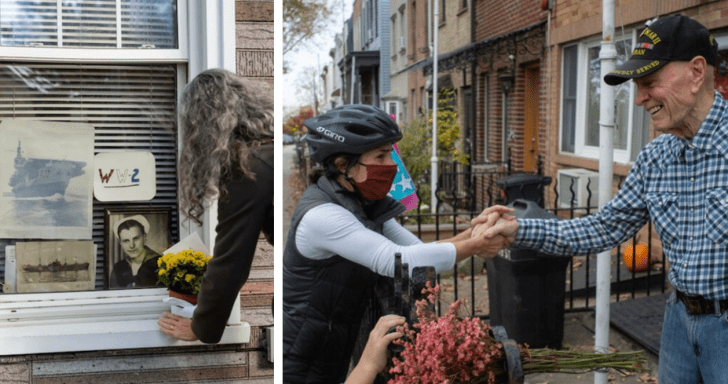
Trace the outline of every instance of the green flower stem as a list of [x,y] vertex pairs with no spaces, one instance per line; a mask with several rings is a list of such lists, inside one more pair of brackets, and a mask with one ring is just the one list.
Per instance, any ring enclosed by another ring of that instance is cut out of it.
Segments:
[[620,352],[598,353],[591,351],[560,350],[542,349],[530,349],[530,358],[528,352],[522,352],[521,357],[524,373],[528,374],[550,372],[558,372],[579,374],[603,368],[612,368],[621,371],[641,371],[646,361],[641,351],[627,352]]

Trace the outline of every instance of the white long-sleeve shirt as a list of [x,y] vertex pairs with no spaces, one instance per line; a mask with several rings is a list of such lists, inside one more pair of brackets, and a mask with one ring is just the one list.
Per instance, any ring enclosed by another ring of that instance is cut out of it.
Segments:
[[394,277],[394,255],[398,252],[402,254],[402,262],[409,264],[410,271],[419,266],[434,266],[438,274],[453,267],[456,257],[456,250],[454,244],[448,242],[440,243],[424,243],[392,218],[383,224],[383,231],[381,235],[365,227],[351,212],[334,203],[325,203],[309,210],[300,221],[295,238],[297,248],[302,255],[310,259],[321,260],[338,255],[363,266],[381,275]]

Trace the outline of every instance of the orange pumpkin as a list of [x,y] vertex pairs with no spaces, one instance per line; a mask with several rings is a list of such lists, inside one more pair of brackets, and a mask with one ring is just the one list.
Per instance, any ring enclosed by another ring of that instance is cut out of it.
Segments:
[[636,272],[641,272],[646,271],[649,267],[649,251],[648,247],[644,244],[636,244],[636,250],[634,250],[632,245],[628,245],[625,249],[623,255],[623,260],[625,265],[630,272],[633,270],[633,254],[635,257],[634,268]]

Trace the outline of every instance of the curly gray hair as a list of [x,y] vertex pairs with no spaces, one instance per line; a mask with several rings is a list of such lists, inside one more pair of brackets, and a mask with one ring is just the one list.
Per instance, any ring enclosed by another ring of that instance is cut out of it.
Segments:
[[238,166],[246,177],[255,180],[255,175],[247,166],[251,148],[271,142],[273,138],[273,97],[269,84],[251,82],[223,69],[208,69],[197,76],[185,87],[178,110],[179,122],[183,137],[183,148],[179,162],[180,186],[180,202],[182,211],[197,224],[201,225],[205,198],[217,197],[226,198],[225,182],[231,174],[231,167]]

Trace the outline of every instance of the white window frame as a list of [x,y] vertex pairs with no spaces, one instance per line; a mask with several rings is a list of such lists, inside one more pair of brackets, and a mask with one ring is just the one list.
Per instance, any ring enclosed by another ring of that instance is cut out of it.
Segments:
[[21,60],[48,61],[71,60],[75,62],[121,63],[145,61],[150,62],[160,62],[173,63],[186,62],[189,58],[189,49],[188,44],[184,44],[188,39],[188,2],[197,0],[177,0],[177,12],[178,28],[177,33],[178,49],[137,49],[115,48],[85,48],[49,47],[0,46],[1,57],[3,61],[10,60]]
[[[156,322],[163,312],[171,310],[171,305],[161,302],[168,294],[165,288],[149,289],[21,294],[0,294],[0,356],[28,354],[199,345],[203,343],[179,341],[161,333]],[[178,49],[105,49],[18,47],[0,47],[0,61],[66,61],[96,63],[168,63],[177,65],[177,101],[188,80],[207,68],[220,67],[235,72],[235,3],[224,0],[178,0]],[[179,211],[180,239],[196,231],[210,249],[214,248],[217,205],[215,201],[203,216],[204,226],[198,227],[184,219],[183,213]],[[250,342],[250,324],[241,320],[239,297],[232,310],[220,344],[237,344]],[[182,149],[182,137],[178,135],[178,152]],[[188,7],[196,10],[193,16],[188,15]],[[206,15],[202,19],[194,15]]]
[[[589,86],[588,82],[589,60],[588,53],[589,49],[599,46],[600,42],[599,38],[590,38],[577,43],[577,80],[575,124],[575,132],[574,153],[565,151],[562,147],[563,125],[564,118],[562,109],[560,110],[559,139],[559,152],[580,157],[599,159],[599,145],[591,146],[585,144],[586,131],[588,126],[587,121],[588,98]],[[628,129],[626,149],[614,149],[614,162],[628,164],[632,162],[630,157],[633,140],[635,136],[633,115],[637,109],[642,108],[634,104],[637,89],[632,81],[625,83],[629,88],[632,101],[628,113]],[[634,29],[624,35],[631,40],[634,47],[638,33]],[[621,34],[614,36],[618,42],[623,40]],[[563,106],[563,92],[560,96]],[[564,75],[562,69],[562,85]]]
[[386,109],[385,109],[388,114],[392,114],[391,109],[392,105],[396,109],[394,114],[397,119],[397,122],[400,123],[399,119],[400,107],[400,102],[398,101],[387,101],[386,104]]

